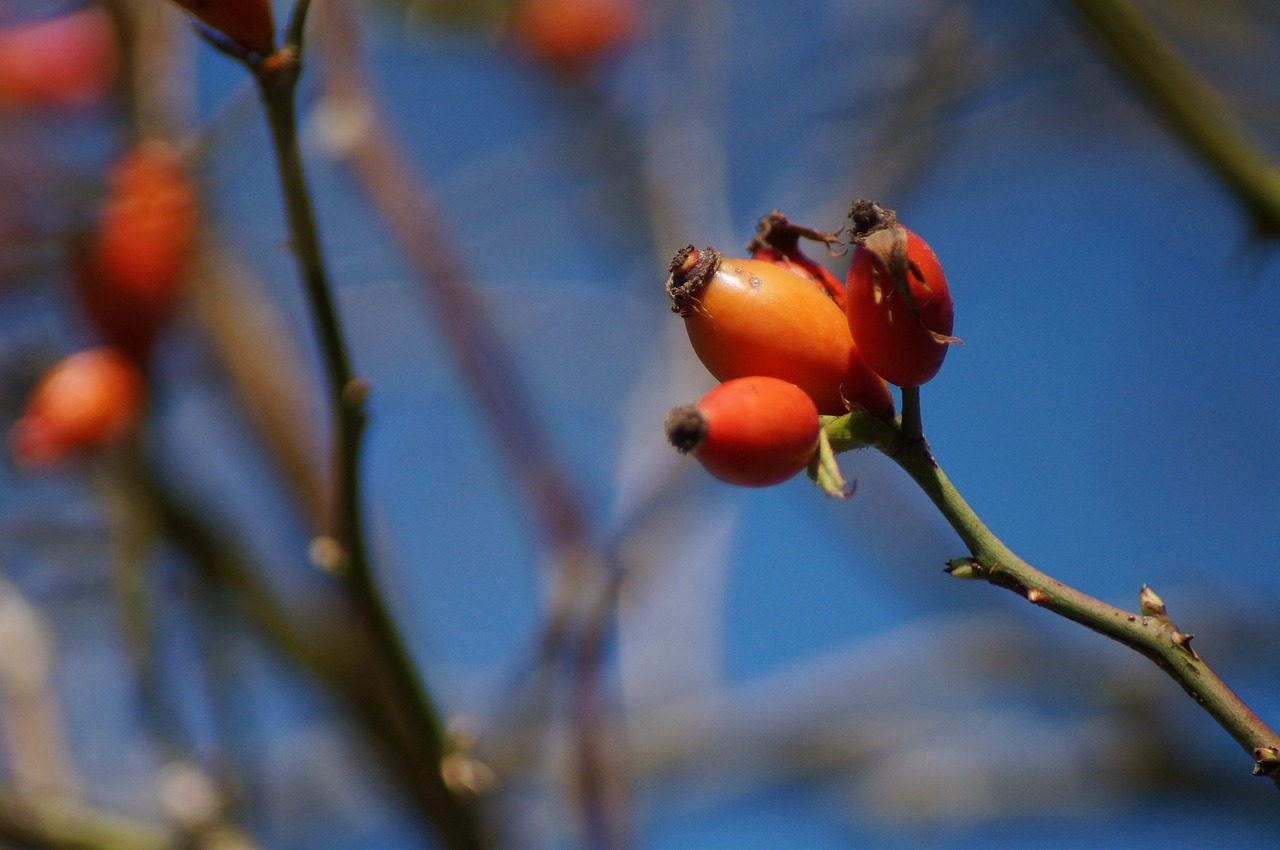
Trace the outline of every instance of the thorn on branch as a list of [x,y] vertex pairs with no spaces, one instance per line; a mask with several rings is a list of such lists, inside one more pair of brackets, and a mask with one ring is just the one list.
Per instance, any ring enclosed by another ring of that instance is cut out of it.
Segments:
[[1144,584],[1139,594],[1140,610],[1145,622],[1146,618],[1153,618],[1170,627],[1172,631],[1170,638],[1171,642],[1194,660],[1200,660],[1198,654],[1190,645],[1194,635],[1180,632],[1174,626],[1168,615],[1167,608],[1161,597],[1148,586]]
[[1194,635],[1179,632],[1175,630],[1171,637],[1173,643],[1195,660],[1199,660],[1199,657],[1195,650],[1190,646],[1190,642],[1194,637]]
[[495,773],[489,766],[476,758],[474,753],[477,741],[477,731],[471,718],[457,717],[449,719],[447,731],[447,751],[443,756],[440,766],[441,775],[449,788],[464,797],[473,799],[489,790],[497,780]]

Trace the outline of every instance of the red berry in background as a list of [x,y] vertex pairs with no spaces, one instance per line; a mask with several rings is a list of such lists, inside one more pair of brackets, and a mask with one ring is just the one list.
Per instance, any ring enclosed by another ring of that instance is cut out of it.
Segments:
[[640,19],[634,0],[519,0],[513,12],[512,27],[516,40],[537,57],[561,70],[572,72],[580,70],[594,58],[633,39],[640,29]]
[[783,267],[760,260],[723,258],[718,251],[688,246],[674,255],[666,288],[673,311],[682,316],[694,351],[713,376],[722,381],[760,374],[793,383],[809,394],[821,414],[841,415],[854,406],[888,419],[893,413],[893,401],[885,382],[863,363],[854,344],[843,312],[817,287]]
[[92,320],[107,341],[145,362],[159,330],[167,323],[175,303],[197,228],[196,193],[176,150],[164,141],[148,140],[136,145],[114,164],[108,177],[108,194],[103,203],[86,252],[77,270],[81,298]]
[[220,33],[233,43],[260,56],[265,56],[274,51],[275,27],[270,0],[173,0],[211,29]]
[[808,394],[793,384],[775,378],[752,376],[727,381],[712,389],[696,404],[672,409],[665,425],[668,439],[681,453],[691,453],[710,474],[724,482],[740,486],[763,487],[783,482],[804,469],[817,452],[820,428],[817,410]]
[[10,431],[10,446],[16,461],[22,466],[41,468],[48,467],[79,451],[108,444],[126,434],[140,416],[144,398],[144,381],[138,366],[128,357],[113,349],[104,347],[80,352],[61,361],[42,377],[28,399],[23,414]]
[[775,209],[758,221],[756,235],[745,245],[752,258],[780,265],[810,282],[828,295],[840,309],[844,309],[844,285],[827,269],[807,256],[800,248],[799,239],[805,238],[822,243],[827,246],[843,244],[836,234],[822,232],[795,224]]
[[953,304],[947,282],[935,254],[924,240],[898,223],[896,213],[868,201],[855,201],[850,213],[855,250],[846,280],[846,313],[851,333],[866,364],[884,379],[901,387],[917,387],[931,379],[939,370],[950,345],[960,341],[950,335],[953,327]]
[[99,7],[88,7],[73,12],[0,28],[0,103],[13,105],[84,106],[99,101],[114,81],[118,68],[116,34],[106,13]]

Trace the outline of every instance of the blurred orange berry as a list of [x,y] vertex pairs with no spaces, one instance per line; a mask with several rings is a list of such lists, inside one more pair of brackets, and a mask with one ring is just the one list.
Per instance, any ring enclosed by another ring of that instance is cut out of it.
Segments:
[[96,7],[88,7],[71,13],[0,28],[0,103],[19,105],[82,106],[98,101],[114,81],[118,67],[115,33],[105,11]]
[[126,434],[139,418],[144,398],[144,380],[139,368],[129,357],[111,348],[103,347],[80,352],[61,361],[43,376],[28,399],[23,414],[10,431],[10,447],[16,461],[24,467],[46,468],[79,451],[108,444]]
[[149,139],[134,146],[113,165],[108,177],[108,192],[79,272],[80,293],[87,311],[106,340],[144,361],[159,331],[167,321],[177,298],[179,286],[197,229],[196,193],[176,150],[166,142]]
[[261,57],[273,53],[275,42],[275,28],[272,10],[269,0],[175,0],[175,2],[210,28],[219,32],[232,42]]
[[565,71],[577,71],[593,58],[634,38],[640,27],[640,18],[633,0],[521,0],[514,11],[513,30],[518,41],[541,59]]

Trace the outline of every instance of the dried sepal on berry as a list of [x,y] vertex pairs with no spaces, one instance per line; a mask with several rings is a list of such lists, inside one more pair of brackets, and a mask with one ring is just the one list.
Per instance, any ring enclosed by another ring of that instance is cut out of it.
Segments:
[[815,229],[795,224],[778,210],[773,210],[758,221],[756,233],[745,247],[752,258],[778,264],[810,282],[828,295],[839,308],[844,309],[844,284],[829,270],[809,257],[799,246],[802,238],[821,243],[834,253],[833,246],[845,247],[839,234],[819,231]]

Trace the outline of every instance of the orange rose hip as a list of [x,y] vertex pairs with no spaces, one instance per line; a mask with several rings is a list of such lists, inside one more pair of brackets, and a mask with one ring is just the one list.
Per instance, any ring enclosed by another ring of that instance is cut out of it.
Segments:
[[713,376],[722,381],[759,374],[793,383],[810,395],[821,414],[841,415],[854,406],[883,417],[892,416],[893,401],[886,384],[863,363],[854,346],[844,314],[821,289],[783,267],[762,260],[725,258],[712,248],[698,249],[691,245],[679,251],[672,260],[666,287],[672,310],[682,316],[694,351]]

